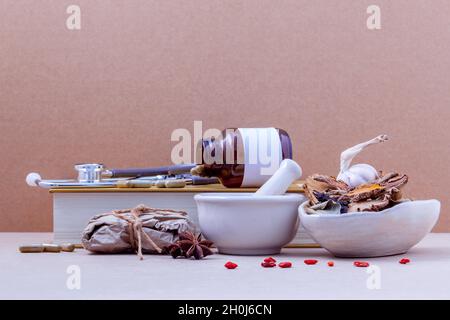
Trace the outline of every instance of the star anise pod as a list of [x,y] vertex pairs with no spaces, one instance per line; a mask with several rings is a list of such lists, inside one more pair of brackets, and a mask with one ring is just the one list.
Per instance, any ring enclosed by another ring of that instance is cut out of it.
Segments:
[[173,258],[177,258],[179,256],[183,255],[183,253],[180,247],[177,243],[175,243],[168,246],[169,247],[164,248],[163,253],[167,253],[171,255]]
[[202,239],[201,234],[195,234],[191,232],[182,232],[179,236],[179,240],[177,241],[168,248],[171,255],[175,258],[178,256],[182,255],[188,258],[194,257],[196,259],[201,259],[209,255],[214,254],[210,248],[213,244],[213,242],[206,240]]

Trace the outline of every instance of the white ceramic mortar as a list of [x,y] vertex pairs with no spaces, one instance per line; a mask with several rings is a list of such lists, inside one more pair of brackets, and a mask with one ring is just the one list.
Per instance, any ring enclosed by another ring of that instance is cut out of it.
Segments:
[[268,181],[263,184],[255,193],[209,193],[199,194],[194,197],[197,204],[199,225],[202,233],[206,238],[214,242],[220,253],[244,255],[266,255],[279,253],[282,247],[291,241],[295,236],[299,225],[298,206],[307,199],[301,194],[284,194],[293,181],[300,178],[302,171],[299,165],[294,160],[286,159],[281,162],[279,168]]
[[299,225],[298,206],[307,199],[301,194],[267,195],[256,196],[252,193],[205,193],[196,195],[194,198],[197,204],[199,224],[202,234],[208,239],[214,242],[220,253],[226,254],[249,255],[269,255],[279,253],[282,247],[291,242],[295,235]]

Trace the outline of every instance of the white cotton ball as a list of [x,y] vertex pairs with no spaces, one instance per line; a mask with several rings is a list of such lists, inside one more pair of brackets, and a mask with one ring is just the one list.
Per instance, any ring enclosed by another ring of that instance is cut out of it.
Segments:
[[38,182],[42,180],[41,176],[37,173],[34,172],[30,173],[26,176],[26,183],[30,186],[38,186]]
[[343,181],[351,187],[356,187],[362,184],[372,182],[378,178],[378,173],[376,169],[370,165],[366,164],[357,164],[352,166],[347,170],[341,173],[337,176],[337,180]]

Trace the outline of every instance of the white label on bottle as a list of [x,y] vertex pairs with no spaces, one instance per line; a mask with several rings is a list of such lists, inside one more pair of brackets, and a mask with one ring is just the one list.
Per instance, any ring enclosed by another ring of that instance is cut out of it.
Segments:
[[282,148],[278,130],[274,128],[238,128],[238,138],[242,139],[242,143],[244,151],[245,166],[242,187],[258,187],[265,183],[275,172],[279,167],[279,165],[282,160]]

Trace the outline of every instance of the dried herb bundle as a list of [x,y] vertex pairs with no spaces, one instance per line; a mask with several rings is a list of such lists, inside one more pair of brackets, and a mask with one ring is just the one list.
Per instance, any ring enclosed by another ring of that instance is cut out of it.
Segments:
[[305,192],[310,202],[309,213],[316,213],[315,210],[329,210],[339,208],[340,213],[366,211],[380,211],[394,205],[400,201],[402,197],[401,189],[408,182],[408,178],[405,174],[392,173],[384,174],[380,173],[379,178],[371,183],[363,184],[353,188],[348,185],[344,182],[336,180],[336,177],[316,174],[307,178],[304,187]]

